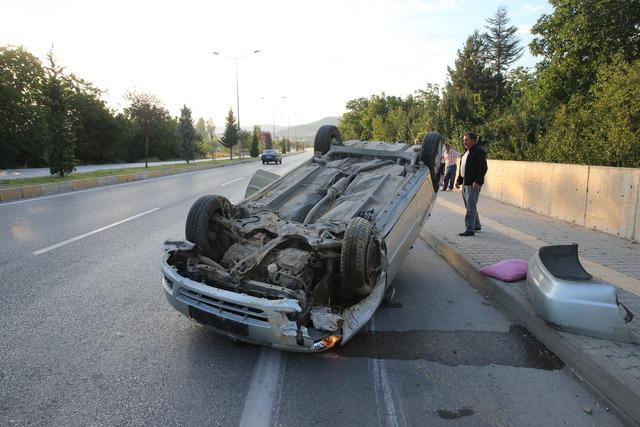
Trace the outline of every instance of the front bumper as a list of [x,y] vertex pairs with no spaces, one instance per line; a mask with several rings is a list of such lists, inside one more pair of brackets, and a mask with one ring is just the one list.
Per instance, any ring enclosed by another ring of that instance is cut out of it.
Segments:
[[319,352],[329,349],[339,342],[341,338],[338,334],[312,338],[306,327],[298,327],[295,321],[289,320],[287,313],[301,312],[300,304],[295,299],[282,299],[272,300],[229,291],[196,282],[182,276],[167,263],[168,257],[166,253],[162,261],[161,268],[163,275],[163,289],[168,302],[177,310],[186,316],[211,327],[221,334],[241,341],[270,346],[277,349],[299,352]]

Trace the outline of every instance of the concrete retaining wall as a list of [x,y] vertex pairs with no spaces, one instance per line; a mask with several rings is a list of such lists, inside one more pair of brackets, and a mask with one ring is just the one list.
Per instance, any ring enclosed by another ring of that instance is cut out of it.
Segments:
[[482,195],[534,212],[636,241],[640,241],[640,169],[532,162],[488,160],[489,167]]

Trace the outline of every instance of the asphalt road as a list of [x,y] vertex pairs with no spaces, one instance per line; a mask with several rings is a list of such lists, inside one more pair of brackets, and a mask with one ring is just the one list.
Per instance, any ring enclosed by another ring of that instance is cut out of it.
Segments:
[[[195,199],[206,193],[222,194],[234,202],[240,201],[252,172],[263,165],[252,163],[0,205],[0,425],[448,425],[562,425],[585,426],[621,425],[618,419],[604,408],[554,355],[480,296],[453,269],[418,239],[396,280],[398,308],[381,308],[367,329],[341,349],[316,355],[283,353],[246,345],[237,345],[178,314],[164,299],[159,264],[164,239],[183,238],[186,213]],[[283,164],[264,167],[282,174],[309,157],[304,155],[285,158]]]

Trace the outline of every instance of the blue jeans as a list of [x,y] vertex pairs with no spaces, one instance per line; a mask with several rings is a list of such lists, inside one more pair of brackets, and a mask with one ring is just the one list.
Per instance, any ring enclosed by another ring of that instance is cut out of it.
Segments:
[[475,232],[476,228],[480,228],[481,226],[477,210],[477,204],[481,188],[475,189],[471,186],[465,185],[462,188],[462,192],[463,198],[466,208],[465,223],[466,231]]
[[457,165],[454,164],[447,167],[443,185],[442,189],[444,192],[447,188],[448,186],[449,190],[453,190],[454,182],[455,178],[457,169]]

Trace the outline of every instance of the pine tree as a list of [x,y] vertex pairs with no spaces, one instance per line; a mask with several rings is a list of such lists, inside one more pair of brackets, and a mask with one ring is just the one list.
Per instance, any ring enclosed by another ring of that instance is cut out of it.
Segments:
[[493,75],[502,75],[511,64],[516,61],[522,56],[524,47],[520,46],[520,39],[516,36],[517,28],[514,26],[509,26],[509,21],[506,8],[500,6],[496,12],[493,18],[489,18],[485,27],[488,31],[484,36],[486,47],[486,55],[492,71]]
[[485,92],[493,87],[492,80],[488,67],[488,63],[483,36],[476,30],[473,34],[468,37],[462,50],[458,50],[454,69],[448,67],[449,81],[450,85],[457,89],[465,90],[477,93],[481,93]]
[[234,115],[232,109],[230,109],[226,119],[226,126],[225,131],[220,141],[223,146],[230,149],[230,158],[233,159],[232,154],[233,146],[237,145],[239,141],[239,129]]
[[254,126],[254,128],[251,139],[250,152],[250,156],[255,158],[259,156],[259,135],[261,131],[259,126]]
[[71,129],[71,123],[69,105],[69,94],[63,78],[63,69],[55,63],[53,52],[49,51],[47,58],[50,64],[46,69],[48,75],[45,87],[45,97],[48,110],[47,118],[48,132],[48,143],[47,158],[51,174],[62,177],[72,172],[75,168],[76,161],[75,156],[75,138]]
[[189,165],[189,161],[194,159],[196,134],[192,117],[192,113],[190,109],[183,105],[178,125],[178,137],[180,142],[183,158]]

